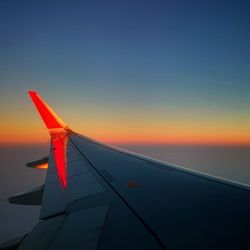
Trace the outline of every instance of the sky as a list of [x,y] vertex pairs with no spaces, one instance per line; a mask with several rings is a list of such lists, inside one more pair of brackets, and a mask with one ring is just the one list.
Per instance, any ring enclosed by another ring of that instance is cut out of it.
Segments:
[[28,89],[37,90],[67,124],[75,131],[108,143],[161,144],[250,144],[250,1],[166,1],[129,0],[123,1],[28,1],[0,0],[0,9],[0,144],[13,143],[49,143],[49,136],[27,95]]

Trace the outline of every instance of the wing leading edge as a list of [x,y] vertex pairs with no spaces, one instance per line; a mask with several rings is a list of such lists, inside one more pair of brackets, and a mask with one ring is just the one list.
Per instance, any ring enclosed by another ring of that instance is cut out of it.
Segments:
[[36,92],[31,92],[30,95],[51,135],[51,147],[46,180],[44,187],[40,217],[41,221],[21,243],[19,249],[44,249],[96,249],[100,250],[109,249],[200,249],[249,249],[250,243],[249,235],[250,229],[250,193],[248,187],[178,167],[108,146],[73,132],[67,126],[41,98]]

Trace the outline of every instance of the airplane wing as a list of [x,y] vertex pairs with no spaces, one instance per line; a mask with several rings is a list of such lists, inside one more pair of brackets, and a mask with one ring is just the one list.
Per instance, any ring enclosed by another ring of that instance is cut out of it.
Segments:
[[250,190],[249,186],[208,175],[165,163],[101,143],[72,131],[54,112],[35,91],[29,93],[51,136],[51,144],[46,181],[43,187],[40,221],[28,235],[18,244],[18,249],[22,250],[31,249],[77,249],[96,250],[159,249],[177,250],[190,249],[195,250],[250,249]]

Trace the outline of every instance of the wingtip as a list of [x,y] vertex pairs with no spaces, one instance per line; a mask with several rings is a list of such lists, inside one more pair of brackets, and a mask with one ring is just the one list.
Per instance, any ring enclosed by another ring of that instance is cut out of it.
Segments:
[[38,92],[34,90],[28,90],[27,92],[30,96],[33,95],[38,95]]
[[68,126],[63,122],[60,118],[53,110],[40,96],[37,91],[31,90],[29,90],[28,93],[33,102],[36,107],[46,126],[49,130],[60,129],[69,130]]

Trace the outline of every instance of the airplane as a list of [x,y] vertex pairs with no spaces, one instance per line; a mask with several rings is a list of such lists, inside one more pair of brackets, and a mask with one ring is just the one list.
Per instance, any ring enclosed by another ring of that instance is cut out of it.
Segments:
[[51,144],[49,156],[27,164],[28,167],[41,168],[47,169],[45,184],[28,192],[10,197],[9,202],[16,204],[22,204],[41,205],[39,221],[31,231],[24,236],[1,245],[0,249],[37,250],[71,249],[100,250],[127,250],[131,249],[156,250],[160,249],[177,250],[189,249],[194,250],[231,250],[250,250],[250,186],[167,163],[111,146],[72,131],[40,96],[36,91],[28,91],[32,100],[46,126],[51,137]]

